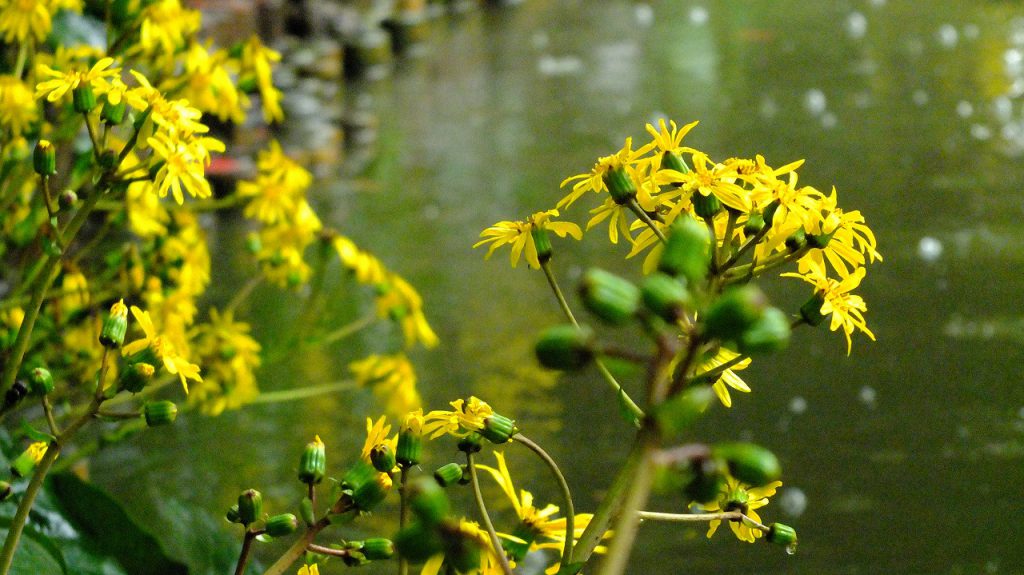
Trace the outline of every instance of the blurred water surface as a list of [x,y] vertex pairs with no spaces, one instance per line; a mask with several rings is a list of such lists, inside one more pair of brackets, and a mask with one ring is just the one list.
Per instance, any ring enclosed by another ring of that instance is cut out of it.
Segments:
[[[540,273],[508,267],[506,250],[487,263],[471,246],[483,227],[554,206],[562,178],[585,170],[659,117],[701,122],[686,141],[718,158],[762,154],[775,165],[806,157],[800,180],[824,190],[836,185],[843,208],[864,212],[886,261],[873,267],[861,289],[878,343],[856,338],[849,358],[842,337],[822,329],[798,331],[789,351],[755,363],[744,375],[755,392],[711,413],[695,433],[700,439],[749,439],[772,447],[783,461],[785,486],[761,516],[794,525],[801,535],[799,553],[736,541],[726,529],[708,543],[701,528],[644,524],[630,573],[1023,573],[1024,547],[1016,522],[1024,486],[1024,390],[1022,386],[1024,218],[1024,6],[1020,2],[743,0],[710,2],[528,1],[515,8],[477,11],[435,23],[425,55],[400,61],[392,78],[347,88],[338,107],[363,107],[379,115],[379,138],[369,151],[350,151],[348,164],[331,168],[312,194],[328,223],[355,239],[419,288],[442,343],[435,351],[413,353],[428,407],[474,392],[518,419],[521,426],[563,463],[581,511],[592,510],[627,448],[629,432],[595,374],[559,378],[536,367],[530,350],[537,330],[562,319]],[[331,470],[353,460],[363,440],[362,420],[381,411],[368,394],[256,407],[214,418],[187,417],[165,434],[148,434],[98,455],[92,475],[148,515],[170,496],[219,516],[244,487],[259,487],[279,512],[302,497],[294,475],[301,446],[316,432],[328,443]],[[260,371],[265,390],[344,379],[347,362],[395,343],[387,330],[370,330],[343,345],[308,353]],[[557,243],[556,270],[567,286],[588,266],[598,264],[636,277],[638,266],[596,232],[582,244]],[[259,289],[255,332],[269,351],[282,339],[281,327],[299,314],[292,298]],[[236,289],[247,259],[224,221],[214,279],[225,299]],[[542,501],[557,501],[557,491],[535,460],[509,447],[514,477]],[[347,283],[333,282],[328,291],[341,315],[364,313]],[[380,513],[344,533],[353,539],[370,532],[391,533],[390,513]],[[771,291],[778,300],[797,304],[805,292],[792,286]],[[654,510],[680,510],[683,501],[666,495],[651,503]],[[588,218],[581,201],[568,215],[581,224]],[[440,450],[432,464],[456,455]]]

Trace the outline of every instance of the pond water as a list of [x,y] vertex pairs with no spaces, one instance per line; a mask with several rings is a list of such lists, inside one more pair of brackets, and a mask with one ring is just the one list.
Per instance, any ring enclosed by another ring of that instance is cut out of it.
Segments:
[[[348,162],[327,166],[313,196],[327,223],[353,238],[418,287],[442,345],[413,353],[425,402],[435,408],[474,392],[511,415],[563,465],[582,511],[592,510],[627,449],[629,431],[595,373],[559,378],[536,367],[531,344],[539,329],[562,320],[540,272],[509,268],[504,251],[488,262],[471,246],[483,227],[554,206],[563,177],[582,172],[660,116],[701,123],[686,140],[717,158],[762,154],[774,165],[805,157],[800,182],[839,190],[843,207],[861,210],[876,233],[885,261],[872,267],[862,290],[877,343],[858,338],[848,358],[842,337],[822,329],[798,331],[789,350],[756,363],[744,373],[754,392],[710,414],[695,433],[700,439],[749,439],[773,448],[783,462],[785,486],[761,516],[796,526],[802,544],[794,557],[773,546],[743,544],[724,531],[708,543],[701,528],[644,524],[630,573],[1021,573],[1024,547],[1016,523],[1024,481],[1024,394],[1020,366],[1024,356],[1024,230],[1024,5],[1017,2],[744,0],[695,2],[529,1],[513,8],[482,10],[436,21],[424,55],[399,61],[392,77],[347,87],[336,109],[362,107],[379,117],[379,138],[368,148],[348,151]],[[294,477],[300,448],[316,432],[328,443],[332,470],[353,459],[363,440],[362,419],[381,410],[368,393],[257,407],[212,418],[188,417],[166,433],[148,434],[103,452],[93,463],[93,476],[145,515],[159,514],[170,496],[218,517],[245,487],[259,487],[278,512],[296,504],[302,492]],[[345,379],[347,362],[395,344],[387,330],[369,330],[347,343],[295,357],[260,371],[265,390]],[[589,265],[601,265],[635,277],[637,268],[597,233],[583,244],[557,243],[556,271],[567,286]],[[269,319],[253,328],[269,351],[298,312],[296,299],[259,288],[254,310]],[[556,501],[558,493],[537,461],[509,447],[514,476],[541,501]],[[223,240],[213,280],[226,300],[249,265],[236,240]],[[362,308],[348,283],[329,282],[329,298],[354,318]],[[381,513],[343,534],[391,533],[390,513]],[[666,495],[651,502],[653,510],[681,510],[683,501]],[[587,220],[582,207],[568,215],[578,223]],[[771,292],[781,299],[802,295],[779,289]],[[268,545],[264,561],[281,548]]]

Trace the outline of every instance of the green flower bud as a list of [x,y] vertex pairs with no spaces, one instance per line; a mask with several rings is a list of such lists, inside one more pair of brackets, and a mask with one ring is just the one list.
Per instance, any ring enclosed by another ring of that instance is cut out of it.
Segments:
[[767,299],[758,287],[750,283],[741,287],[737,287],[726,290],[718,299],[711,304],[704,318],[705,326],[705,334],[710,337],[728,341],[737,339],[757,321],[761,318],[768,306]]
[[479,433],[473,432],[461,438],[457,444],[457,448],[461,451],[467,453],[477,453],[481,451],[482,447],[483,438]]
[[738,350],[744,354],[768,353],[782,350],[788,345],[791,333],[790,320],[781,310],[770,306],[760,318],[741,335],[738,341]]
[[831,234],[827,234],[807,235],[806,237],[808,246],[812,248],[822,249],[828,246],[835,232],[834,230]]
[[99,339],[100,343],[105,347],[109,349],[115,349],[120,347],[123,343],[127,328],[127,322],[128,308],[124,305],[123,299],[112,305],[110,312],[103,322]]
[[[449,503],[447,495],[438,483],[440,479],[433,481],[425,477],[421,477],[408,484],[410,509],[424,524],[435,525],[441,522],[447,515],[449,511]],[[463,475],[460,468],[459,476]],[[437,472],[434,477],[437,478]]]
[[700,285],[704,280],[709,270],[710,264],[710,237],[706,226],[698,222],[694,218],[687,216],[681,216],[670,228],[666,243],[658,266],[659,270],[671,276],[680,276],[685,277],[690,287]]
[[422,436],[421,432],[422,420],[422,412],[419,411],[412,414],[408,414],[405,421],[401,427],[399,433],[396,450],[396,460],[399,465],[404,468],[409,468],[419,463],[422,452]]
[[594,358],[593,346],[594,342],[594,334],[590,328],[582,325],[578,327],[570,324],[549,327],[541,333],[535,345],[535,354],[540,364],[546,368],[567,371],[573,371],[581,369],[589,364]]
[[695,213],[703,219],[708,221],[722,210],[722,205],[719,199],[713,194],[704,195],[698,192],[693,194],[692,201]]
[[452,462],[440,467],[434,471],[433,475],[437,482],[443,487],[447,487],[461,481],[463,476],[462,466],[460,464]]
[[514,421],[509,418],[496,413],[488,417],[484,421],[484,428],[479,432],[483,437],[496,444],[503,444],[508,442],[518,431]]
[[42,396],[51,393],[54,388],[54,384],[53,377],[49,370],[43,367],[37,367],[31,371],[29,381],[31,390],[33,394]]
[[118,160],[118,155],[112,150],[106,150],[101,153],[98,160],[101,167],[105,170],[111,170],[117,166]]
[[689,428],[704,412],[712,402],[715,396],[711,386],[703,385],[698,385],[686,389],[680,393],[673,396],[656,407],[655,417],[659,427],[666,436],[675,436]]
[[395,550],[395,546],[391,540],[384,538],[371,538],[363,541],[362,546],[362,552],[366,559],[371,560],[383,560],[390,559],[394,554]]
[[824,303],[824,296],[822,292],[817,292],[800,307],[800,314],[802,319],[808,324],[814,326],[820,325],[826,317],[820,312]]
[[690,170],[684,159],[677,153],[667,151],[662,154],[662,168],[674,170],[681,173],[688,173]]
[[625,204],[636,197],[637,191],[635,184],[630,176],[624,167],[617,167],[607,170],[602,178],[612,198],[617,204],[621,205]]
[[143,409],[145,420],[148,426],[152,427],[169,424],[174,422],[176,418],[178,410],[176,406],[173,402],[166,400],[148,402],[144,404]]
[[89,83],[80,83],[73,91],[73,105],[75,112],[82,113],[87,113],[92,111],[97,105],[96,97],[94,91]]
[[61,193],[58,198],[58,205],[60,210],[68,210],[72,208],[78,200],[77,193],[73,190],[68,189]]
[[531,233],[537,251],[538,261],[542,264],[548,262],[552,256],[552,246],[548,232],[545,228],[532,228]]
[[315,524],[315,514],[312,500],[308,497],[304,497],[300,504],[300,515],[307,526]]
[[805,247],[808,243],[806,234],[803,229],[798,229],[785,240],[785,244],[787,248],[791,253],[796,252]]
[[298,475],[300,481],[307,484],[317,484],[321,482],[326,472],[326,462],[325,447],[318,434],[313,441],[307,444],[301,456]]
[[261,519],[263,514],[262,505],[262,496],[259,491],[252,489],[248,489],[240,494],[238,498],[238,510],[239,520],[242,524],[247,526]]
[[225,514],[225,518],[228,522],[233,523],[240,523],[239,505],[233,504],[228,510]]
[[798,542],[797,533],[792,527],[779,523],[772,523],[766,538],[769,543],[778,544],[791,548],[795,547]]
[[370,453],[371,462],[376,469],[381,472],[388,473],[392,471],[396,465],[396,458],[395,453],[389,445],[382,443],[373,447]]
[[444,544],[437,530],[433,525],[425,525],[419,522],[414,522],[401,530],[394,536],[394,545],[398,552],[406,559],[412,562],[419,562],[424,561],[444,550]]
[[12,496],[13,492],[12,487],[10,483],[5,481],[0,481],[0,502],[8,500]]
[[679,280],[662,273],[656,273],[647,277],[641,287],[641,293],[644,304],[652,313],[670,323],[675,323],[682,315],[685,309],[692,305],[692,298],[689,292]]
[[101,118],[105,124],[112,126],[120,124],[123,120],[127,109],[127,103],[122,99],[119,104],[115,105],[111,104],[109,101],[105,101],[101,114]]
[[597,268],[589,269],[584,275],[580,287],[580,293],[584,304],[590,312],[607,323],[615,325],[623,324],[634,316],[640,306],[640,290],[629,281],[616,275]]
[[691,478],[684,490],[684,494],[688,499],[701,503],[708,503],[716,500],[725,484],[725,479],[722,466],[714,458],[702,457],[691,461]]
[[775,200],[763,209],[763,220],[766,226],[771,227],[774,223],[774,217],[777,211],[781,204],[779,200]]
[[759,233],[765,226],[765,221],[762,215],[757,213],[750,213],[747,220],[744,224],[743,231],[748,236],[753,236]]
[[155,372],[154,366],[148,363],[142,362],[129,364],[127,367],[119,376],[118,381],[118,389],[125,390],[134,393],[141,392],[152,379]]
[[286,513],[273,516],[267,519],[265,527],[266,534],[272,537],[279,537],[288,535],[295,532],[298,527],[298,522],[296,516],[290,513]]
[[353,501],[358,509],[365,512],[370,511],[385,499],[389,492],[392,486],[392,480],[388,474],[378,472],[373,479],[363,484],[353,492]]
[[713,454],[726,461],[731,475],[737,479],[752,486],[762,486],[778,479],[781,475],[781,466],[776,456],[770,451],[755,444],[743,442],[731,442],[714,445]]
[[36,173],[42,176],[51,176],[56,174],[56,152],[52,142],[42,139],[37,142],[33,152],[33,166]]

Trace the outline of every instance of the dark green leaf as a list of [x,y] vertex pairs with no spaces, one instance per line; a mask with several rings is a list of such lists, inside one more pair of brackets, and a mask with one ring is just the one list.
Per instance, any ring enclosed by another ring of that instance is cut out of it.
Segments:
[[137,575],[155,574],[166,575],[188,574],[186,565],[168,558],[154,537],[131,519],[121,507],[106,493],[71,474],[59,474],[51,477],[49,481],[52,492],[66,516],[99,553],[115,557],[127,572]]
[[[65,575],[67,571],[63,556],[57,545],[50,539],[26,525],[19,542],[9,575]],[[10,525],[10,519],[4,517],[0,522],[2,529],[0,538],[6,539],[8,529]]]

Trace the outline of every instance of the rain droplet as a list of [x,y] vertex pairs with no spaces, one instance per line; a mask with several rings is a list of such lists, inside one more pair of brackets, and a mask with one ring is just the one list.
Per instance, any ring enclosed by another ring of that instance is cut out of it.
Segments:
[[[797,396],[792,398],[789,404],[789,408],[790,412],[796,415],[802,414],[806,411],[807,407],[807,402],[802,396]],[[1024,408],[1021,410],[1024,411]]]
[[799,488],[790,486],[782,489],[777,501],[780,507],[781,511],[790,517],[798,517],[803,514],[806,509],[808,504],[806,494]]
[[958,33],[955,27],[951,24],[945,24],[938,29],[938,39],[940,44],[947,48],[952,48],[956,46],[958,39]]
[[813,115],[820,115],[825,111],[827,104],[827,100],[825,95],[820,89],[811,89],[805,93],[804,101],[805,109]]
[[861,402],[871,408],[874,408],[877,397],[877,393],[875,389],[869,386],[863,386],[859,393],[859,398]]
[[973,115],[974,111],[973,105],[969,101],[963,100],[957,103],[956,110],[957,114],[962,118],[968,118]]
[[918,254],[921,259],[927,262],[934,262],[941,256],[943,249],[942,243],[936,238],[926,236],[920,239],[918,246]]
[[708,21],[709,17],[708,11],[703,7],[699,6],[695,6],[689,10],[689,19],[692,24],[697,25],[703,25]]
[[991,129],[987,126],[980,124],[975,124],[971,126],[970,131],[971,135],[976,139],[982,141],[990,139],[992,135]]
[[864,37],[866,33],[868,24],[867,18],[859,12],[853,12],[846,19],[845,27],[848,34],[851,38],[860,39]]

